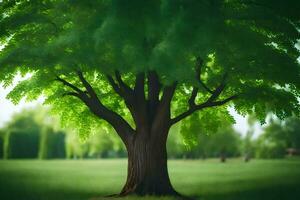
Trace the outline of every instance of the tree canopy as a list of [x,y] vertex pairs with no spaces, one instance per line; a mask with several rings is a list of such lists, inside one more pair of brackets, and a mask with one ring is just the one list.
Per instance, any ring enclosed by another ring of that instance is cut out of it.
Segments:
[[[46,103],[52,104],[55,111],[61,113],[65,122],[70,123],[74,122],[81,128],[81,132],[88,132],[99,123],[96,118],[82,102],[85,96],[97,96],[105,107],[112,111],[110,116],[122,116],[134,128],[134,119],[131,115],[124,95],[124,91],[133,91],[137,81],[144,82],[135,74],[146,73],[148,83],[154,78],[159,78],[163,89],[176,84],[176,90],[172,103],[172,119],[174,123],[187,117],[197,110],[222,105],[232,100],[235,109],[242,114],[255,112],[262,122],[269,110],[281,118],[294,114],[299,115],[300,67],[298,62],[299,52],[295,45],[300,37],[299,29],[300,21],[300,1],[296,0],[283,1],[261,0],[104,0],[58,0],[3,0],[0,4],[0,40],[4,47],[0,53],[0,79],[6,87],[11,84],[14,76],[18,71],[22,74],[31,73],[33,77],[19,83],[8,96],[15,104],[23,97],[31,101],[43,94],[46,98]],[[200,119],[205,127],[213,127],[218,124],[218,119],[225,118],[232,120],[226,108],[208,109],[197,114],[192,119]],[[153,91],[145,84],[145,94],[159,93],[155,97],[162,99],[166,93],[162,90]],[[150,76],[153,72],[157,76]]]

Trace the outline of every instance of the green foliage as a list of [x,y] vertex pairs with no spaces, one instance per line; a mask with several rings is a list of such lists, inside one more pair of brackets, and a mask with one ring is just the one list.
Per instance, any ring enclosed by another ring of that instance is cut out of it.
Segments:
[[234,123],[234,119],[233,118],[229,113],[229,112],[225,107],[217,109],[208,109],[198,113],[193,114],[190,118],[182,123],[181,126],[180,132],[183,137],[183,141],[186,146],[190,148],[197,145],[198,139],[199,134],[204,135],[209,135],[213,134],[217,132],[219,128],[223,128],[229,126],[230,126],[230,124]]
[[[296,60],[300,56],[295,44],[300,37],[298,29],[300,2],[296,0],[284,1],[258,0],[248,1],[226,0],[164,0],[160,1],[156,0],[116,0],[112,1],[102,0],[66,0],[62,1],[48,0],[27,0],[11,1],[5,0],[0,3],[0,42],[6,45],[0,53],[0,79],[6,86],[11,84],[14,75],[18,72],[22,74],[32,73],[32,77],[18,84],[8,96],[16,104],[23,97],[31,101],[41,95],[46,96],[46,103],[53,105],[53,110],[62,115],[63,124],[77,124],[81,136],[86,137],[89,132],[95,132],[96,126],[100,124],[85,106],[73,97],[62,97],[67,89],[54,80],[58,74],[80,88],[75,71],[81,68],[105,105],[123,115],[127,120],[132,122],[124,103],[111,89],[104,77],[117,69],[126,76],[126,82],[132,83],[132,76],[135,72],[156,70],[164,84],[176,80],[180,85],[173,106],[173,114],[189,106],[184,101],[192,86],[198,86],[194,74],[195,58],[199,56],[204,60],[202,80],[211,88],[215,88],[224,73],[228,73],[228,84],[222,97],[240,94],[239,98],[233,102],[236,110],[243,115],[255,112],[262,122],[265,118],[266,114],[272,110],[280,119],[294,114],[299,115],[300,107],[297,100],[300,84],[299,80],[300,68]],[[201,118],[203,125],[214,119],[213,111],[206,111],[191,119]],[[207,99],[208,95],[203,89],[196,99],[200,102]],[[185,135],[186,144],[196,138],[192,135]],[[207,130],[215,127],[219,123],[215,121],[214,125],[208,125]]]

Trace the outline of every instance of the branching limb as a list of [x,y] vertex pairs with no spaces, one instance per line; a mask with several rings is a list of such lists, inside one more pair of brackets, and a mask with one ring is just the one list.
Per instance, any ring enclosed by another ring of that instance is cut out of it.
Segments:
[[161,88],[161,84],[159,80],[159,78],[156,72],[154,71],[150,71],[147,73],[148,85],[148,98],[150,105],[153,105],[158,103],[159,99],[159,95]]
[[226,80],[228,75],[226,72],[223,76],[222,80],[218,87],[214,90],[211,96],[208,100],[208,102],[211,102],[217,99],[223,91],[224,90],[226,85]]
[[92,99],[99,101],[99,100],[96,93],[92,87],[89,83],[84,77],[82,72],[81,71],[77,71],[77,74],[84,87],[85,87],[88,93]]
[[138,100],[138,101],[142,101],[141,103],[145,102],[146,101],[145,94],[144,86],[145,84],[145,74],[143,73],[138,73],[136,76],[135,84],[134,89],[134,94]]
[[159,103],[157,107],[157,110],[154,115],[151,128],[151,132],[154,133],[153,137],[157,137],[157,133],[161,132],[160,131],[159,129],[161,128],[162,124],[166,127],[170,127],[171,126],[170,121],[171,114],[170,112],[171,106],[171,102],[175,92],[177,86],[177,82],[175,82],[171,85],[167,86],[165,86],[163,90],[163,94]]
[[189,104],[189,106],[190,108],[195,106],[196,97],[198,93],[198,88],[197,87],[193,87],[192,93],[190,98],[188,102]]
[[63,79],[58,76],[57,76],[55,80],[60,82],[64,84],[66,86],[70,88],[79,94],[84,93],[83,91],[74,85],[64,79]]
[[146,122],[148,121],[147,114],[147,102],[145,96],[144,86],[145,82],[145,75],[144,73],[140,73],[136,74],[135,84],[133,89],[132,89],[122,80],[121,75],[117,70],[115,73],[115,80],[112,76],[108,75],[107,76],[108,81],[113,88],[116,93],[122,98],[123,98],[125,103],[131,114],[136,125],[136,129],[140,128],[139,124],[147,124]]
[[73,96],[78,98],[82,100],[81,95],[77,94],[79,93],[73,92],[67,92],[62,95],[64,96]]
[[131,93],[132,91],[132,90],[122,79],[120,72],[116,70],[115,72],[115,76],[118,83],[121,89],[125,91],[123,92]]
[[[223,100],[217,101],[216,101],[221,94],[224,90],[226,86],[226,82],[228,74],[226,73],[225,73],[220,83],[215,90],[211,91],[209,88],[209,90],[205,89],[211,93],[211,96],[203,103],[197,105],[195,101],[196,101],[196,97],[198,93],[198,88],[194,86],[192,92],[191,96],[188,101],[189,105],[189,109],[171,120],[171,124],[174,124],[189,116],[196,111],[209,107],[213,107],[222,105],[238,97],[236,96],[238,95],[234,95],[230,97]],[[201,62],[202,62],[200,58],[198,58],[197,61],[196,73],[198,78],[199,77],[200,77],[201,70]],[[199,79],[200,83],[201,82],[200,78]]]
[[119,86],[115,81],[112,76],[108,75],[106,75],[108,81],[113,88],[116,93],[120,96],[123,96],[122,92]]
[[77,70],[77,74],[81,82],[87,91],[88,92],[85,92],[81,90],[77,87],[72,84],[61,78],[57,77],[56,81],[57,80],[61,82],[65,85],[72,89],[74,91],[65,93],[65,95],[69,96],[73,96],[78,98],[82,100],[85,104],[91,111],[93,113],[100,118],[104,119],[106,121],[111,124],[125,144],[126,146],[130,143],[132,136],[134,133],[134,129],[130,126],[126,120],[125,120],[119,115],[102,104],[102,103],[99,99],[95,91],[88,81],[85,78],[82,72]]
[[217,101],[207,101],[201,104],[197,105],[195,105],[191,107],[186,111],[176,117],[172,119],[171,120],[171,124],[174,124],[180,121],[189,116],[195,112],[199,110],[201,110],[205,108],[212,107],[220,106],[225,104],[234,99],[238,98],[238,95],[234,95],[232,96],[227,98],[223,100]]
[[163,96],[162,94],[161,102],[159,102],[163,105],[168,104],[170,104],[175,92],[177,86],[177,82],[174,82],[172,85],[168,86],[165,87],[163,91]]
[[122,80],[121,75],[117,70],[115,73],[115,75],[116,81],[111,75],[107,74],[106,76],[109,83],[117,94],[122,98],[125,100],[126,104],[132,104],[133,94],[134,96],[134,90],[133,90]]

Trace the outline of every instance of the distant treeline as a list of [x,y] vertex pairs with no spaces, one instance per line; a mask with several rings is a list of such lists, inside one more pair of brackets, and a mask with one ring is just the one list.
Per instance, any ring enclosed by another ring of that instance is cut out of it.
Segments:
[[[126,155],[125,149],[118,142],[114,141],[114,137],[111,138],[108,132],[102,129],[98,134],[92,135],[87,141],[81,141],[77,134],[73,133],[73,132],[55,128],[43,123],[44,119],[36,116],[37,112],[33,110],[28,110],[14,116],[14,117],[0,132],[0,157],[6,159],[18,159],[29,158],[33,159],[37,158],[42,159],[75,158],[118,157],[125,157]],[[50,123],[55,123],[54,121]]]
[[[78,134],[66,129],[57,128],[57,123],[54,119],[49,119],[47,114],[42,114],[36,110],[26,110],[14,116],[14,117],[5,127],[0,130],[0,158],[9,159],[37,158],[42,159],[62,159],[66,158],[70,159],[93,158],[118,158],[127,156],[126,150],[122,143],[112,130],[103,129],[84,140],[81,140]],[[180,135],[180,125],[173,127],[170,132],[167,145],[168,154],[169,158],[188,158],[192,159],[218,157],[225,161],[227,157],[238,157],[243,156],[247,160],[253,157],[264,158],[282,158],[289,154],[298,154],[300,147],[300,119],[295,118],[290,118],[283,122],[278,120],[272,120],[269,125],[265,128],[264,133],[257,139],[252,138],[254,129],[250,129],[244,138],[230,126],[224,126],[214,133],[209,135],[200,133],[195,134],[192,144],[187,144]],[[253,117],[248,124],[253,125]]]

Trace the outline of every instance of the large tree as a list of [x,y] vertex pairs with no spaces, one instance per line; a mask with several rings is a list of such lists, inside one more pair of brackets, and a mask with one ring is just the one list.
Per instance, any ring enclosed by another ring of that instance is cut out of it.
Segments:
[[128,174],[126,183],[120,194],[125,195],[133,193],[143,195],[150,194],[157,195],[178,194],[171,185],[167,169],[166,142],[169,130],[176,123],[192,115],[191,120],[198,119],[200,124],[208,128],[217,126],[220,118],[230,119],[226,107],[230,101],[239,113],[243,114],[255,112],[262,120],[270,110],[282,118],[299,112],[298,100],[300,84],[299,77],[300,70],[297,61],[299,53],[294,45],[300,37],[298,29],[299,19],[300,1],[296,0],[282,1],[262,0],[98,0],[3,0],[0,5],[0,39],[5,46],[0,55],[0,78],[4,85],[10,85],[16,73],[26,74],[30,72],[33,77],[18,84],[8,97],[16,103],[23,97],[32,100],[43,94],[46,98],[46,102],[53,105],[53,109],[62,114],[63,121],[77,123],[81,133],[87,133],[103,121],[111,125],[124,143],[128,152]]

